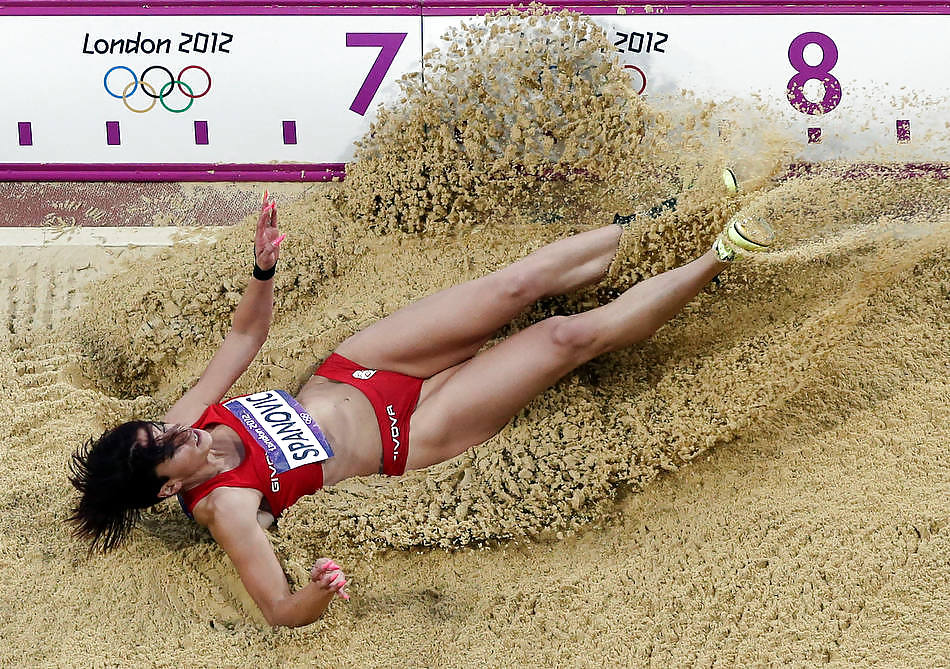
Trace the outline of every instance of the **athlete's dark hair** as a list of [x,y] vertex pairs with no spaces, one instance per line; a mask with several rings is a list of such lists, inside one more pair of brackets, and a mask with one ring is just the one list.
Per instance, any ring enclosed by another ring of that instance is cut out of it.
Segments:
[[90,550],[110,551],[121,543],[141,515],[141,511],[161,501],[158,495],[162,486],[168,479],[157,475],[155,467],[173,455],[176,446],[185,434],[182,430],[169,430],[156,439],[151,428],[163,429],[162,424],[148,421],[129,421],[107,431],[97,440],[91,438],[73,453],[70,464],[70,481],[80,494],[80,498],[68,519],[76,525],[74,534],[90,541]]

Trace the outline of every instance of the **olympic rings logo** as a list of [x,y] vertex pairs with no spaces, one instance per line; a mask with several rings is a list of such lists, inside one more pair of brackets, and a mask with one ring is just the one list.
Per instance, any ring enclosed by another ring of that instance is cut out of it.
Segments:
[[634,65],[624,65],[623,68],[626,69],[631,69],[636,71],[641,79],[641,83],[638,92],[637,90],[638,95],[642,94],[646,88],[647,84],[647,77],[642,69]]
[[[116,66],[109,69],[104,75],[103,84],[106,91],[110,96],[122,100],[127,109],[136,113],[145,113],[151,110],[159,102],[168,111],[174,113],[182,113],[190,109],[196,99],[203,97],[211,90],[211,77],[206,69],[198,65],[190,65],[185,67],[179,72],[177,77],[166,67],[159,65],[154,65],[147,68],[138,77],[133,70],[126,66]],[[202,72],[207,79],[207,83],[203,91],[196,94],[192,87],[183,80],[185,73],[193,69]],[[120,93],[116,93],[109,85],[110,76],[118,70],[124,70],[131,76],[131,80],[124,87]],[[178,89],[188,100],[187,104],[180,108],[173,108],[168,105],[165,100],[172,92],[176,85]],[[163,84],[156,94],[156,88],[146,80],[147,75],[154,70],[160,70],[168,76],[168,81]],[[129,98],[137,92],[140,86],[142,91],[151,101],[147,106],[139,108],[133,107],[129,102]]]

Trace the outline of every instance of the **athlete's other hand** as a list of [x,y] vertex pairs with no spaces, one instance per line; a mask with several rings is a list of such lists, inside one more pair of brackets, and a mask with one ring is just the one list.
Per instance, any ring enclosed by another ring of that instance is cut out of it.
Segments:
[[345,600],[349,600],[349,595],[343,589],[347,582],[344,574],[342,570],[332,559],[324,558],[320,558],[315,563],[311,571],[311,580],[326,589],[337,594]]
[[275,200],[265,190],[255,236],[255,261],[262,270],[268,270],[276,265],[279,255],[279,246],[284,237],[280,233],[277,226],[277,210]]

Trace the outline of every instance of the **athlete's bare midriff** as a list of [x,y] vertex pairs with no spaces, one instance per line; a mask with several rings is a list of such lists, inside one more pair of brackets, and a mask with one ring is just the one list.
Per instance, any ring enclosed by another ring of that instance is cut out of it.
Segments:
[[314,417],[330,444],[335,456],[323,462],[324,486],[329,486],[350,477],[377,474],[381,467],[382,444],[376,417],[369,399],[354,387],[315,374],[301,389],[295,399]]

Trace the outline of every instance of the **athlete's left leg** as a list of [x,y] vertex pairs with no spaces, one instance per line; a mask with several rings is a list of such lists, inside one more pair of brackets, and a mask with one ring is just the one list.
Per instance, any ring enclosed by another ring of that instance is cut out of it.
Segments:
[[335,351],[365,367],[394,371],[422,378],[428,378],[473,356],[497,330],[507,324],[533,302],[545,296],[562,294],[596,282],[604,276],[616,252],[621,233],[619,225],[608,225],[556,241],[493,273],[437,292],[403,308],[345,340]]
[[619,349],[646,339],[671,318],[726,266],[712,250],[693,262],[638,283],[607,305],[576,315],[549,318],[523,330],[475,357],[435,376],[424,383],[419,403],[410,423],[410,448],[407,468],[416,469],[449,459],[490,438],[534,398],[576,367],[601,354]]

